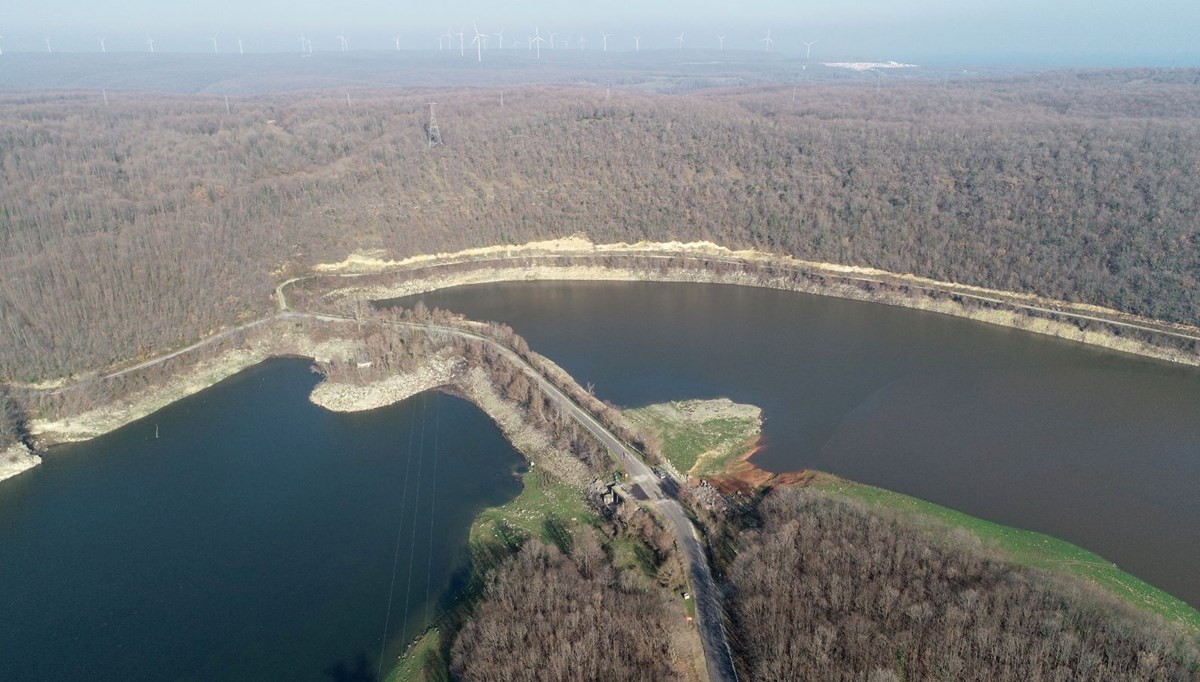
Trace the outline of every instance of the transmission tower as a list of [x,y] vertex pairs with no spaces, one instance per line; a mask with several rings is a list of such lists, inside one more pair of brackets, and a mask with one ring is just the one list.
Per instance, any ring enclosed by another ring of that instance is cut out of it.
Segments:
[[428,145],[431,146],[442,144],[442,140],[439,128],[435,117],[434,108],[437,103],[429,102],[429,121],[427,127],[427,133]]

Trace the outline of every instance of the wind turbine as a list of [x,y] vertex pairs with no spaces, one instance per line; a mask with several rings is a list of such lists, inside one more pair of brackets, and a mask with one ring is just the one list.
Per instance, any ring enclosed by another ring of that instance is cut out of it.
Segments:
[[481,63],[481,55],[484,44],[489,36],[485,34],[480,33],[475,22],[473,22],[473,26],[475,33],[472,44],[477,47],[477,61]]
[[102,52],[102,53],[106,53],[107,52],[104,38],[100,38],[99,41]]
[[464,33],[460,28],[460,31],[456,34],[459,40],[460,46],[460,57],[465,56],[464,41]]
[[603,49],[602,51],[607,52],[607,40],[612,34],[602,33]]
[[555,45],[555,39],[558,34],[554,32],[549,33],[550,49],[554,49]]
[[774,42],[770,35],[770,30],[768,30],[766,37],[759,41],[765,43],[765,51],[769,51],[771,43]]
[[530,39],[531,45],[536,48],[536,58],[540,60],[540,50],[541,44],[546,41],[540,36],[540,27],[535,27],[535,37]]
[[640,52],[640,36],[636,36],[634,37],[635,43],[635,52]]
[[723,51],[724,47],[724,41],[726,37],[725,35],[719,35],[721,36],[716,36],[719,41],[720,47],[719,46],[720,51]]
[[682,32],[676,39],[678,42],[678,48],[681,52],[684,39],[684,35]]
[[[0,41],[2,41],[4,37],[1,34],[0,37]],[[0,49],[0,55],[4,54],[3,53],[2,49]]]
[[217,38],[214,35],[210,40],[212,41],[214,54],[219,54]]
[[240,55],[244,55],[244,50],[243,41],[240,37],[236,39],[238,40],[237,41],[239,53]]
[[578,49],[583,50],[587,42],[588,42],[586,38],[581,35],[577,40]]
[[811,51],[811,47],[817,43],[817,41],[812,41],[810,42],[802,42],[806,47],[806,60],[810,59]]
[[398,36],[394,38],[395,48],[396,51],[400,51],[400,40],[402,39]]
[[343,34],[336,37],[340,40],[341,51],[345,53],[348,49],[348,41],[347,37]]
[[492,35],[497,36],[499,45],[499,49],[503,49],[503,34],[504,32],[502,28],[501,30]]
[[52,50],[50,41],[48,37],[45,38],[45,42],[47,49],[47,53],[52,53]]
[[154,53],[156,48],[154,46],[155,42],[153,38],[148,36],[146,42],[149,47],[149,52]]

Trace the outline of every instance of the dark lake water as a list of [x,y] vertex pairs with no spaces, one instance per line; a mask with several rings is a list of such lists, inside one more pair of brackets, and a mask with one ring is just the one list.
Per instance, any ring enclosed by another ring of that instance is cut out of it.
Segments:
[[478,509],[510,500],[520,489],[512,470],[522,461],[487,417],[467,402],[439,394],[424,394],[388,408],[348,415],[331,414],[308,403],[307,394],[317,380],[304,360],[278,360],[263,364],[113,433],[89,442],[50,449],[42,466],[0,484],[0,680],[314,680],[374,678],[382,648],[386,648],[385,673],[403,647],[435,614],[467,564],[467,529]]
[[1198,607],[1200,599],[1200,371],[1017,331],[921,311],[793,293],[731,286],[686,284],[521,282],[450,289],[418,298],[476,319],[505,321],[526,337],[532,348],[557,362],[584,384],[593,382],[598,396],[628,407],[674,399],[724,396],[763,407],[765,448],[753,461],[769,471],[815,468],[926,499],[994,521],[1049,533],[1087,548]]

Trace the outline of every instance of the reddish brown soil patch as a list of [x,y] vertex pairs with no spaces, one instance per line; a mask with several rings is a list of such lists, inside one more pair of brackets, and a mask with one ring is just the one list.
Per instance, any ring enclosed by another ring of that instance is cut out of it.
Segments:
[[732,495],[740,493],[750,495],[765,487],[804,485],[813,479],[813,474],[807,470],[803,470],[776,474],[763,470],[749,461],[761,446],[756,439],[753,447],[737,458],[735,463],[723,473],[706,479],[723,494]]

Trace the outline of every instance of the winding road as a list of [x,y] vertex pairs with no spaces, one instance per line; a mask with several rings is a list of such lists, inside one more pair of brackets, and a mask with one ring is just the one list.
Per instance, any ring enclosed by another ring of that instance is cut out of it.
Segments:
[[[678,546],[683,553],[696,606],[696,624],[704,653],[708,675],[711,682],[736,682],[738,678],[723,620],[722,596],[712,573],[697,529],[680,504],[664,492],[660,478],[643,459],[640,453],[617,436],[588,410],[580,405],[514,350],[491,337],[450,326],[423,323],[396,321],[388,324],[476,340],[489,344],[516,366],[522,368],[555,403],[596,438],[628,472],[630,481],[642,489],[650,503],[671,527]],[[320,320],[350,322],[352,318],[335,315],[297,312],[289,309],[283,290],[290,280],[276,288],[280,318],[307,318]]]
[[[709,679],[713,682],[736,682],[738,678],[724,625],[721,593],[712,574],[698,531],[679,503],[663,491],[660,478],[644,460],[639,452],[624,442],[589,411],[580,405],[512,349],[487,336],[448,326],[407,322],[397,322],[392,324],[479,340],[490,344],[537,382],[540,389],[607,448],[628,472],[631,483],[640,487],[651,504],[671,527],[678,546],[683,553],[696,606],[696,624],[704,652]],[[312,315],[322,319],[350,319]],[[307,315],[303,313],[289,313],[293,315]]]

